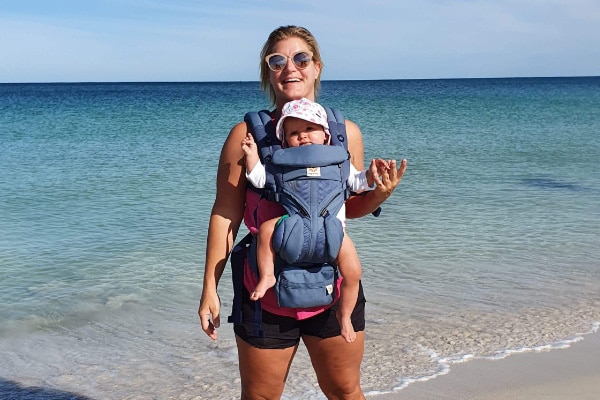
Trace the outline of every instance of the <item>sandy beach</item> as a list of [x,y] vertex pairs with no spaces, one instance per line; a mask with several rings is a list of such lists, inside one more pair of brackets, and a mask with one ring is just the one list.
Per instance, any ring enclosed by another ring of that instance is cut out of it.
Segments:
[[428,381],[414,383],[396,393],[369,397],[378,400],[434,400],[438,399],[467,400],[596,400],[600,398],[600,333],[585,335],[583,340],[573,344],[569,348],[547,351],[516,354],[501,360],[476,360],[451,366],[449,373]]

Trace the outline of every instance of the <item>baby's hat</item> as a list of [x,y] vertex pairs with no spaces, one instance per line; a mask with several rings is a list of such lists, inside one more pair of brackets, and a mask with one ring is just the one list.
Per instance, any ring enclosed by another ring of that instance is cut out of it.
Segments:
[[284,120],[288,117],[294,117],[315,123],[319,125],[323,126],[326,137],[330,138],[329,126],[327,120],[327,115],[325,110],[321,105],[306,98],[301,98],[301,99],[288,102],[283,107],[281,116],[276,126],[276,137],[283,143],[285,138],[283,126]]

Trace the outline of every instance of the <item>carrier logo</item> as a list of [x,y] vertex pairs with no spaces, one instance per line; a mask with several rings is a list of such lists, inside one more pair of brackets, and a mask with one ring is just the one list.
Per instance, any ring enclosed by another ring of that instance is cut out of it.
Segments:
[[307,176],[314,177],[320,177],[321,175],[320,171],[320,167],[308,167],[307,170]]
[[331,284],[326,286],[326,291],[328,295],[331,295],[333,292],[333,284],[332,286]]

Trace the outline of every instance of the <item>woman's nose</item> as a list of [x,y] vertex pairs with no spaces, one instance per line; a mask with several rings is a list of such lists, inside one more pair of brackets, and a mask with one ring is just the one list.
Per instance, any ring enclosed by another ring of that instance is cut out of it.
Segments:
[[284,68],[285,71],[292,71],[292,72],[297,70],[297,68],[291,57],[288,57],[287,60],[286,64]]

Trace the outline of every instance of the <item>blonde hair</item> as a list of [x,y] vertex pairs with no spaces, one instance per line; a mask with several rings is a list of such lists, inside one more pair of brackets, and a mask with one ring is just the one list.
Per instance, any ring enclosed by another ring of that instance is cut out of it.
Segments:
[[[260,69],[261,89],[268,94],[272,105],[276,105],[276,94],[269,81],[269,69],[264,58],[273,52],[273,49],[279,41],[293,37],[299,38],[305,41],[313,55],[313,61],[320,66],[322,72],[323,64],[321,58],[318,44],[312,33],[305,28],[291,25],[286,26],[282,26],[274,30],[269,36],[262,49],[260,56]],[[315,82],[315,100],[318,95],[320,87],[320,73]]]

